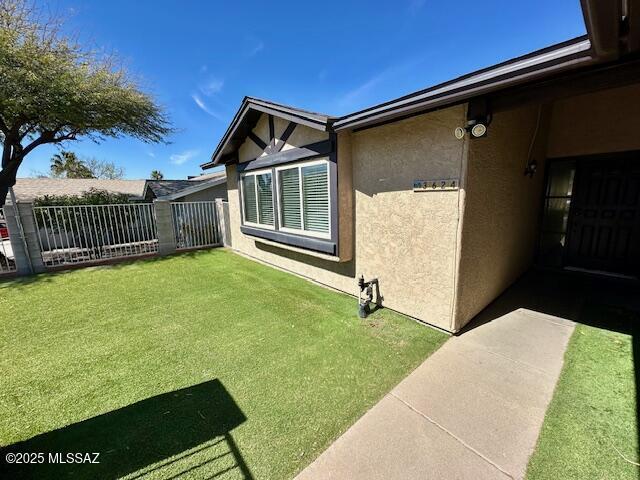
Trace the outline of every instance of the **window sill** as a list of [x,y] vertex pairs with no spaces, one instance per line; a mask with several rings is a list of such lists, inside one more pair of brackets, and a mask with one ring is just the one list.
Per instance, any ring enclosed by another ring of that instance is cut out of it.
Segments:
[[341,261],[336,255],[337,251],[337,247],[336,243],[330,240],[296,235],[278,231],[266,230],[256,228],[244,225],[242,225],[240,229],[242,233],[254,237],[265,243],[271,244],[278,247],[285,248],[305,254],[333,261]]

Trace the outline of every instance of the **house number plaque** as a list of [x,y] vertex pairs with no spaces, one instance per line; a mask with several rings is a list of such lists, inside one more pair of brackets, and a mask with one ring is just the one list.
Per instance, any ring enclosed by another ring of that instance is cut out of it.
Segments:
[[459,178],[449,178],[447,179],[417,180],[414,180],[413,189],[415,192],[432,191],[443,191],[458,190],[459,186]]

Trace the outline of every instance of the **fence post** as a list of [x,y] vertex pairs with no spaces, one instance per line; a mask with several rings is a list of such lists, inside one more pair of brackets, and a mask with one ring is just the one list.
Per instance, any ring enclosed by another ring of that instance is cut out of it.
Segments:
[[215,198],[216,215],[217,225],[216,225],[219,242],[224,246],[228,247],[231,246],[231,239],[228,206],[228,202],[226,202],[221,198]]
[[[26,203],[18,202],[17,205],[11,204],[5,204],[4,210],[8,228],[10,233],[10,240],[18,275],[28,275],[32,273],[41,273],[46,271],[42,258],[39,239],[39,234],[33,214],[33,207],[32,203]],[[23,225],[20,230],[19,222]],[[16,212],[20,218],[16,218]],[[24,238],[21,236],[24,232]]]
[[161,200],[155,199],[153,202],[155,213],[158,241],[158,255],[166,255],[174,253],[176,250],[176,244],[173,224],[171,203],[166,200]]

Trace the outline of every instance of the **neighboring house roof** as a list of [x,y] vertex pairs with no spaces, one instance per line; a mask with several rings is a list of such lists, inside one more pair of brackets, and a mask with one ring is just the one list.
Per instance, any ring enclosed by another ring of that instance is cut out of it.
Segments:
[[154,194],[156,198],[161,198],[176,193],[193,186],[194,182],[187,180],[147,180],[144,191],[146,196],[149,190]]
[[210,173],[207,173],[195,176],[192,176],[188,177],[189,182],[190,181],[197,181],[214,179],[225,178],[226,180],[226,173],[227,172],[224,170],[214,172]]
[[331,125],[335,118],[324,114],[309,111],[265,100],[249,97],[245,97],[232,121],[211,157],[211,161],[201,165],[202,168],[209,168],[217,164],[225,163],[227,157],[235,152],[250,133],[263,113],[271,114],[290,121],[323,131],[331,131]]
[[18,178],[14,187],[15,196],[18,201],[30,201],[36,198],[47,195],[52,196],[66,195],[77,196],[92,189],[105,190],[111,193],[117,193],[129,195],[134,198],[142,199],[145,184],[145,180],[119,180],[85,179],[49,178]]
[[145,198],[150,190],[155,198],[165,200],[173,200],[222,184],[226,182],[226,172],[217,172],[214,174],[205,176],[213,178],[202,180],[196,180],[195,178],[184,180],[147,180],[144,189]]

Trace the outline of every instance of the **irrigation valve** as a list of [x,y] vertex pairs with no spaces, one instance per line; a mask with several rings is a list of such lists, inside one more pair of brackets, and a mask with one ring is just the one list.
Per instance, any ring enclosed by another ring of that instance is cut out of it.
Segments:
[[375,303],[378,307],[381,306],[382,298],[380,295],[378,279],[376,278],[365,282],[363,274],[358,278],[359,294],[359,303],[358,314],[360,318],[366,318],[371,311],[370,305],[373,303],[373,291],[375,286],[376,298]]

